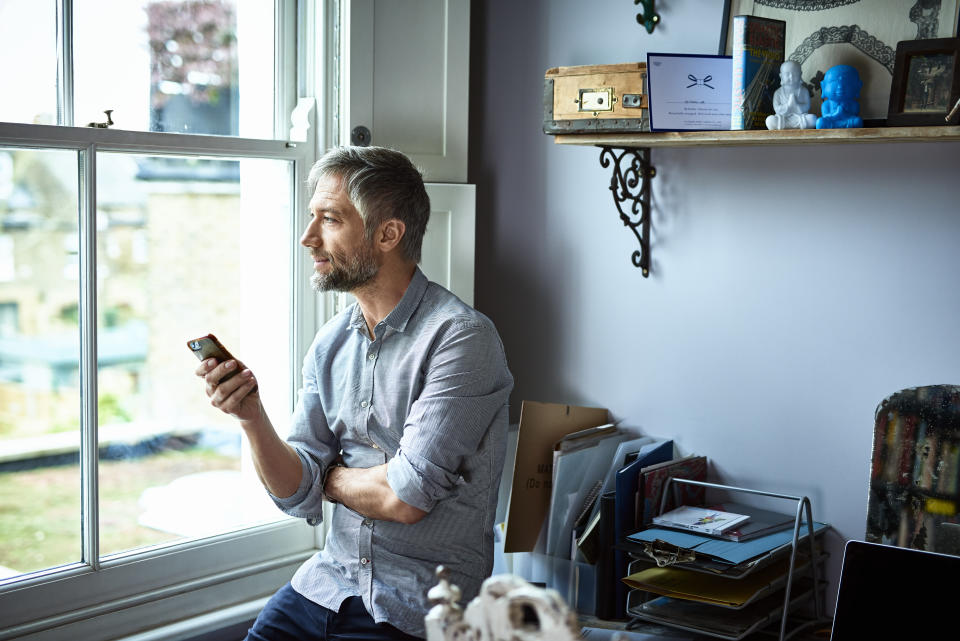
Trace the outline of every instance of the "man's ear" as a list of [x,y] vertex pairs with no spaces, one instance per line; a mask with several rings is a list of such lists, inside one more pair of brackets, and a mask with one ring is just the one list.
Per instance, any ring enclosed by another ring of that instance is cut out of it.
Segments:
[[400,219],[392,218],[381,223],[377,236],[375,240],[380,249],[384,252],[388,252],[397,247],[402,239],[405,232],[405,225]]

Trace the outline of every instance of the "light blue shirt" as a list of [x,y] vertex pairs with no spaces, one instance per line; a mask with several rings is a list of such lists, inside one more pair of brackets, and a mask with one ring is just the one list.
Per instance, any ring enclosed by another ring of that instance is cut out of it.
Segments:
[[273,499],[284,512],[316,524],[322,519],[322,482],[329,465],[341,454],[346,467],[367,468],[387,463],[387,481],[400,500],[429,513],[413,525],[364,518],[342,504],[335,504],[325,547],[296,571],[291,586],[305,597],[336,612],[345,598],[359,595],[376,622],[386,622],[409,634],[425,636],[426,591],[436,583],[435,570],[440,563],[451,571],[451,581],[461,587],[464,604],[476,594],[493,567],[493,526],[508,423],[508,398],[513,384],[499,336],[491,321],[442,287],[430,282],[418,268],[401,301],[374,330],[375,340],[370,340],[359,305],[350,306],[320,329],[304,361],[302,389],[288,440],[301,457],[303,473],[299,489],[290,497]]

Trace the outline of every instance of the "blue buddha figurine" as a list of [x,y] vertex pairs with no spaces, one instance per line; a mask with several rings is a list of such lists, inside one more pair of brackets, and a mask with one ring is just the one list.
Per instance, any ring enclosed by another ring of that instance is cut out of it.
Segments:
[[821,81],[821,87],[823,100],[821,106],[821,117],[817,118],[816,129],[839,128],[858,128],[863,126],[863,122],[859,115],[859,103],[857,102],[862,84],[857,71],[854,67],[847,65],[835,65],[828,70]]

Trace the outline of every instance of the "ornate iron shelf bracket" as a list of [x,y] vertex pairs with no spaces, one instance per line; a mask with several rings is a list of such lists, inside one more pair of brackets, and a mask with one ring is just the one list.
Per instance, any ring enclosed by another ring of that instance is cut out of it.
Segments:
[[634,0],[634,5],[638,4],[642,5],[643,10],[636,15],[636,20],[646,28],[647,32],[652,34],[655,27],[660,21],[660,15],[655,10],[655,0]]
[[632,253],[632,260],[635,266],[640,268],[644,277],[649,277],[650,261],[650,204],[652,179],[656,174],[656,169],[650,164],[650,148],[618,148],[601,146],[600,163],[603,168],[612,167],[610,187],[616,206],[624,225],[632,230],[641,247]]

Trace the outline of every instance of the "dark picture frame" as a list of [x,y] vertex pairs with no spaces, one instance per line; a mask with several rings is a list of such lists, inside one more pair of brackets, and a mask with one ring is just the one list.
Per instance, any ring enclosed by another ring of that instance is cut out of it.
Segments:
[[938,39],[903,41],[897,44],[895,69],[892,83],[887,120],[889,126],[916,126],[947,125],[946,116],[960,98],[960,38],[942,38]]

